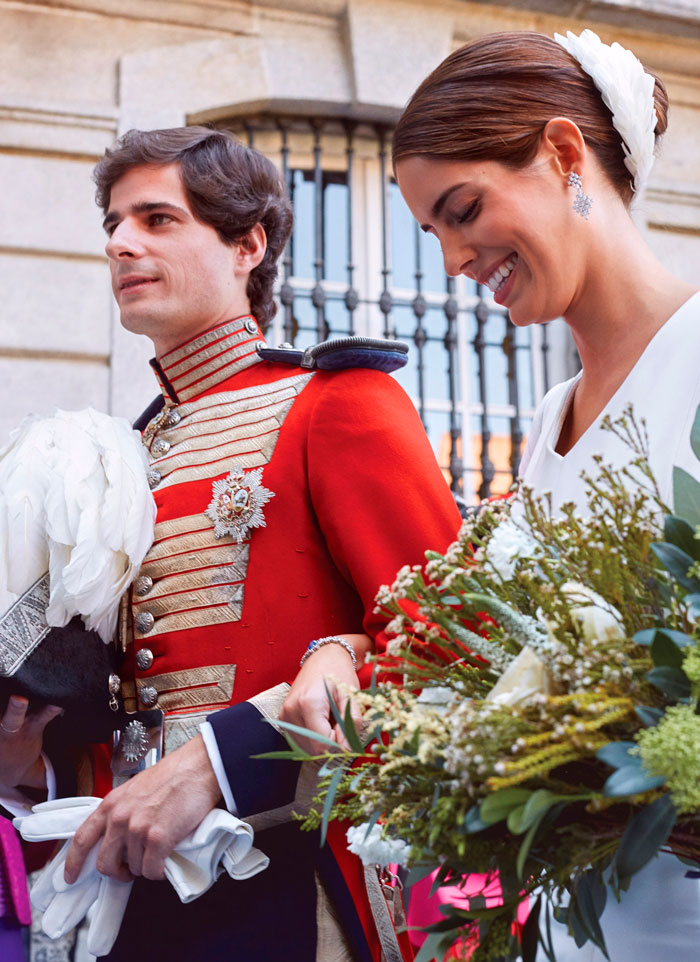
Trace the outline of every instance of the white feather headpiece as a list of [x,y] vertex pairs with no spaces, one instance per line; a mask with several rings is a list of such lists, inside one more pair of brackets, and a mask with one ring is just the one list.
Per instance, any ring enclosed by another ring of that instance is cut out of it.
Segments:
[[63,627],[76,615],[81,616],[87,628],[96,630],[106,643],[113,639],[120,598],[135,576],[152,541],[156,509],[147,480],[147,460],[140,436],[124,419],[112,417],[89,408],[75,413],[57,410],[53,417],[26,419],[12,435],[9,443],[0,453],[0,615],[48,571],[50,599],[45,615],[48,626]]
[[631,175],[634,189],[638,194],[645,186],[654,162],[655,130],[657,119],[654,104],[654,78],[646,72],[642,64],[633,53],[616,42],[611,45],[604,44],[592,30],[586,29],[578,36],[568,30],[565,37],[554,33],[554,39],[576,59],[584,71],[590,76],[612,114],[613,123],[622,140],[626,166]]

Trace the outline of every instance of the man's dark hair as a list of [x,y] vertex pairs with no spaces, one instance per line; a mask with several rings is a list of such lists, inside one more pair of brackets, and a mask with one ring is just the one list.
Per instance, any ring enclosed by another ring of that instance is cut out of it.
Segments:
[[108,149],[94,171],[97,204],[107,213],[112,186],[132,167],[143,165],[160,166],[179,162],[185,192],[195,217],[214,228],[225,244],[242,243],[258,222],[264,228],[268,246],[262,262],[250,274],[247,290],[252,313],[264,329],[275,314],[276,306],[272,297],[273,284],[277,275],[277,262],[291,233],[292,210],[284,183],[274,164],[258,151],[247,147],[225,132],[197,126],[143,132],[132,130],[123,135],[114,147]]

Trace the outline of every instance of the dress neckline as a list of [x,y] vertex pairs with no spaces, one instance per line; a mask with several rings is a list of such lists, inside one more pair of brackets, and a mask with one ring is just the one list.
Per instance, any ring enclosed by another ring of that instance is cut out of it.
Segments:
[[642,353],[619,386],[597,416],[569,449],[564,454],[560,454],[556,449],[565,419],[568,414],[576,388],[584,371],[579,371],[570,381],[565,384],[567,388],[561,401],[558,415],[554,427],[546,441],[548,453],[562,462],[575,452],[589,436],[593,429],[597,428],[602,417],[615,403],[622,392],[627,389],[629,382],[646,360],[651,352],[663,338],[665,331],[667,337],[672,325],[679,317],[684,316],[686,311],[695,299],[700,299],[700,291],[697,291],[688,298],[664,323],[655,333],[647,344]]

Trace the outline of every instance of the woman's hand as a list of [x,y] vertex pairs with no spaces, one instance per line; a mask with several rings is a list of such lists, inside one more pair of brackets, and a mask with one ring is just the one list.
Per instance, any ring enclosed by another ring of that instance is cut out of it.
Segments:
[[28,699],[22,696],[12,695],[0,722],[0,787],[13,788],[20,786],[36,788],[46,788],[46,776],[44,764],[40,757],[42,749],[44,727],[63,710],[53,705],[46,706],[36,713],[27,714]]
[[[359,688],[359,683],[350,655],[341,645],[330,643],[320,647],[307,658],[294,681],[280,713],[280,720],[307,728],[337,742],[340,747],[347,747],[340,727],[332,714],[326,687],[344,718],[348,696],[344,690],[345,686]],[[340,636],[351,644],[356,654],[358,665],[362,664],[367,653],[373,651],[373,643],[367,635],[344,634]],[[295,734],[293,738],[302,748],[313,755],[326,750],[327,746]],[[351,701],[351,713],[357,729],[361,723],[361,715]]]

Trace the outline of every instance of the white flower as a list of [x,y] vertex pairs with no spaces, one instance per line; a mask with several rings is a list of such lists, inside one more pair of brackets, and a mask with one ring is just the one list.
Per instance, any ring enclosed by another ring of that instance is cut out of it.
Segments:
[[399,656],[404,645],[408,644],[408,637],[404,634],[400,634],[395,637],[388,640],[386,646],[386,654],[393,657]]
[[417,699],[417,704],[423,706],[428,706],[433,709],[436,713],[442,715],[446,713],[455,695],[454,691],[450,688],[445,686],[431,686],[422,689]]
[[486,701],[490,701],[499,707],[516,707],[525,703],[538,693],[550,694],[552,690],[552,682],[546,667],[544,663],[529,646],[525,646],[521,651],[486,697]]
[[347,830],[348,850],[360,857],[364,865],[379,865],[383,867],[392,864],[406,865],[412,847],[402,839],[396,838],[392,839],[384,837],[380,826],[376,823],[367,833],[369,823],[364,823],[358,826],[352,826]]
[[495,528],[485,550],[485,562],[491,566],[504,581],[510,580],[514,573],[516,561],[520,558],[533,557],[537,551],[537,544],[528,533],[511,520],[507,519]]
[[622,618],[618,610],[589,588],[577,582],[566,582],[560,589],[571,604],[570,613],[572,617],[579,625],[585,640],[591,642],[597,640],[612,640],[625,637]]
[[643,65],[633,53],[616,42],[611,45],[605,45],[593,31],[586,29],[578,36],[568,30],[566,37],[554,33],[554,39],[565,48],[591,78],[601,95],[602,100],[611,112],[614,126],[622,140],[626,166],[632,176],[635,191],[640,192],[645,185],[654,162],[655,130],[657,119],[654,104],[654,78],[644,70]]

